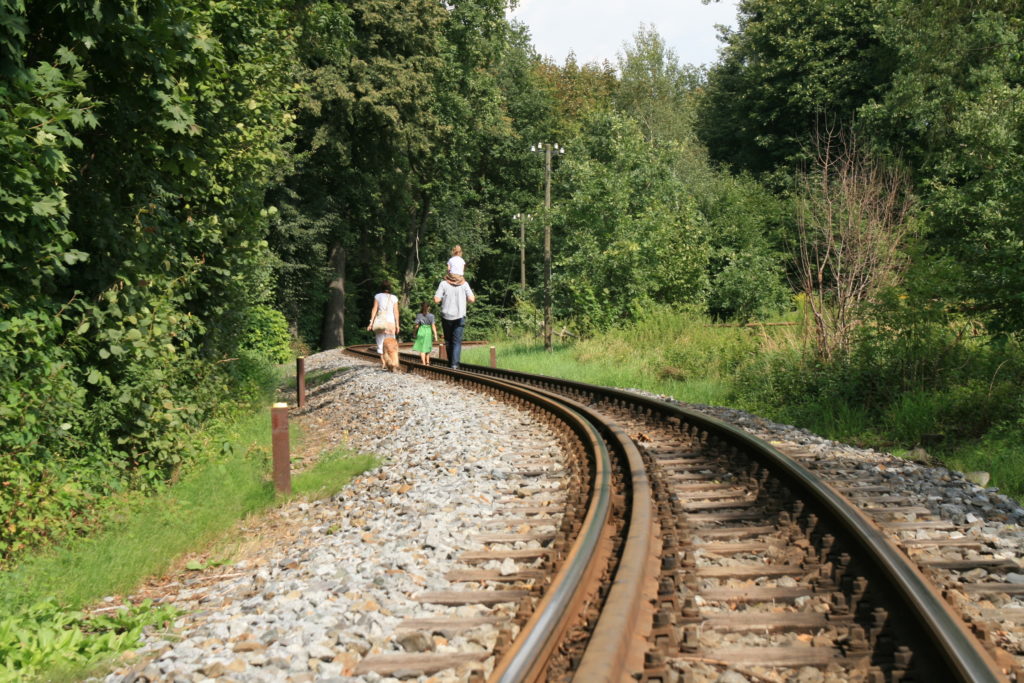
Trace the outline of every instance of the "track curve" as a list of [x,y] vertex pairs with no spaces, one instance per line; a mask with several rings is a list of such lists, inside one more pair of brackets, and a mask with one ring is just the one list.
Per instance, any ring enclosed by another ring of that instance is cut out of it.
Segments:
[[[806,536],[826,545],[819,553],[838,583],[851,584],[832,549],[836,536],[845,554],[856,552],[858,571],[871,576],[873,593],[885,596],[888,614],[882,621],[905,644],[864,654],[859,647],[846,647],[843,662],[853,662],[857,653],[879,680],[927,680],[1008,681],[1000,667],[927,579],[866,514],[809,470],[761,440],[733,426],[697,412],[629,392],[536,375],[463,364],[459,371],[403,361],[406,366],[460,381],[486,383],[505,392],[529,391],[539,400],[560,404],[563,412],[581,420],[595,450],[618,459],[622,489],[611,492],[611,464],[594,466],[602,483],[594,489],[599,511],[581,533],[588,550],[572,551],[568,572],[555,579],[524,632],[498,663],[492,681],[546,680],[551,653],[566,645],[542,640],[553,634],[565,634],[572,622],[590,624],[584,651],[572,657],[574,668],[555,678],[576,676],[576,680],[674,680],[665,658],[686,647],[692,616],[683,611],[678,617],[658,608],[695,588],[692,576],[674,596],[680,574],[675,561],[681,557],[692,566],[692,555],[675,551],[675,535],[690,536],[678,519],[683,516],[679,498],[657,481],[652,494],[652,456],[643,454],[625,428],[603,413],[625,410],[693,440],[701,452],[728,453],[762,471],[751,495],[760,503],[770,502],[770,495],[799,493],[796,513],[778,512],[784,526],[793,517],[809,520]],[[596,602],[585,583],[608,570],[576,564],[584,557],[598,557],[602,536],[609,535],[609,525],[618,527],[617,556],[599,561],[615,568]],[[616,498],[631,504],[626,517],[612,521],[610,511]],[[852,642],[863,640],[853,617],[844,618]],[[865,606],[861,591],[852,600],[853,608]],[[571,604],[583,608],[584,615],[567,615]],[[871,631],[870,642],[875,647],[882,625]],[[601,607],[599,616],[585,614],[598,601]],[[350,347],[350,351],[370,356],[365,347]],[[728,509],[739,507],[728,499],[718,507]],[[551,607],[557,616],[537,616]],[[833,582],[822,570],[823,586]]]

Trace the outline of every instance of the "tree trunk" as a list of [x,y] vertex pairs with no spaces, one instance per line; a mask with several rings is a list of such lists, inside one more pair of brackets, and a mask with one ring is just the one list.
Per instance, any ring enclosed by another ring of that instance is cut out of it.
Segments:
[[419,247],[423,230],[430,208],[430,198],[428,197],[423,201],[421,212],[410,215],[409,226],[407,231],[406,250],[407,254],[406,263],[403,275],[399,304],[401,308],[407,308],[409,304],[409,295],[414,285],[420,264]]
[[345,279],[347,251],[340,243],[334,243],[330,249],[329,265],[332,276],[329,286],[329,294],[323,324],[321,338],[321,349],[328,350],[345,345],[344,333],[345,313]]

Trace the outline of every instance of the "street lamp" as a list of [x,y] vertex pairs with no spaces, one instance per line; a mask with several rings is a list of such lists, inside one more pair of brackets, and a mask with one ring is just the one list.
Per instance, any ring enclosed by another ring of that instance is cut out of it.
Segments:
[[550,218],[552,157],[553,154],[564,155],[565,149],[556,143],[538,143],[531,146],[531,152],[543,152],[545,156],[545,221],[544,244],[544,342],[545,350],[552,351],[552,323],[551,300],[551,222]]
[[525,226],[527,220],[532,220],[533,216],[530,214],[516,213],[513,218],[520,221],[520,259],[521,289],[525,293],[526,285],[526,260],[525,237]]

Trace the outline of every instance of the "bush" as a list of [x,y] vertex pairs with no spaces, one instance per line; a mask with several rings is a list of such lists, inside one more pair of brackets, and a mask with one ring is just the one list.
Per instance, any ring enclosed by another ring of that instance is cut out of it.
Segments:
[[791,293],[783,283],[784,274],[778,258],[766,252],[748,252],[735,254],[713,280],[708,303],[709,310],[715,317],[736,319],[741,321],[772,316],[781,312],[787,307]]
[[[1018,418],[1023,410],[1016,398],[1024,378],[1024,355],[1013,339],[1001,343],[983,336],[973,337],[963,333],[963,325],[909,311],[914,306],[901,302],[861,328],[847,353],[825,362],[797,351],[768,354],[740,367],[737,379],[738,392],[746,407],[841,438],[861,438],[878,445],[915,446],[927,435],[942,435],[951,445],[980,437],[995,426]],[[855,414],[839,406],[856,407]]]
[[252,353],[273,363],[285,363],[292,357],[291,340],[286,319],[282,313],[265,305],[258,305],[250,308],[246,317],[246,327],[239,344],[239,348]]
[[[107,327],[85,325],[69,310],[61,316],[31,312],[0,321],[0,377],[5,388],[0,397],[0,451],[9,455],[0,460],[0,513],[6,522],[0,526],[0,567],[8,566],[28,548],[45,545],[66,535],[86,531],[96,523],[95,505],[112,493],[132,488],[152,490],[194,457],[190,432],[210,416],[254,397],[275,378],[266,360],[246,355],[231,363],[211,363],[200,358],[183,327],[168,335],[163,320],[174,315],[162,310],[166,303],[154,298],[135,316],[130,327],[107,320]],[[87,332],[104,340],[99,357],[90,359]]]

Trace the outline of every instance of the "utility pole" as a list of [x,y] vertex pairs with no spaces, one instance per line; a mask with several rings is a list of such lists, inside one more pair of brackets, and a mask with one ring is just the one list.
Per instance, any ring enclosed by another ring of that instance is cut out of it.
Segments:
[[552,157],[553,153],[564,154],[564,148],[555,143],[540,143],[531,147],[531,151],[538,152],[543,151],[545,155],[545,214],[544,251],[544,346],[546,351],[552,351],[551,265],[552,252],[551,243],[551,219],[550,215],[551,203],[551,187]]
[[533,218],[531,214],[516,213],[514,219],[520,220],[520,278],[521,292],[525,292],[526,288],[526,246],[525,231],[526,221]]

